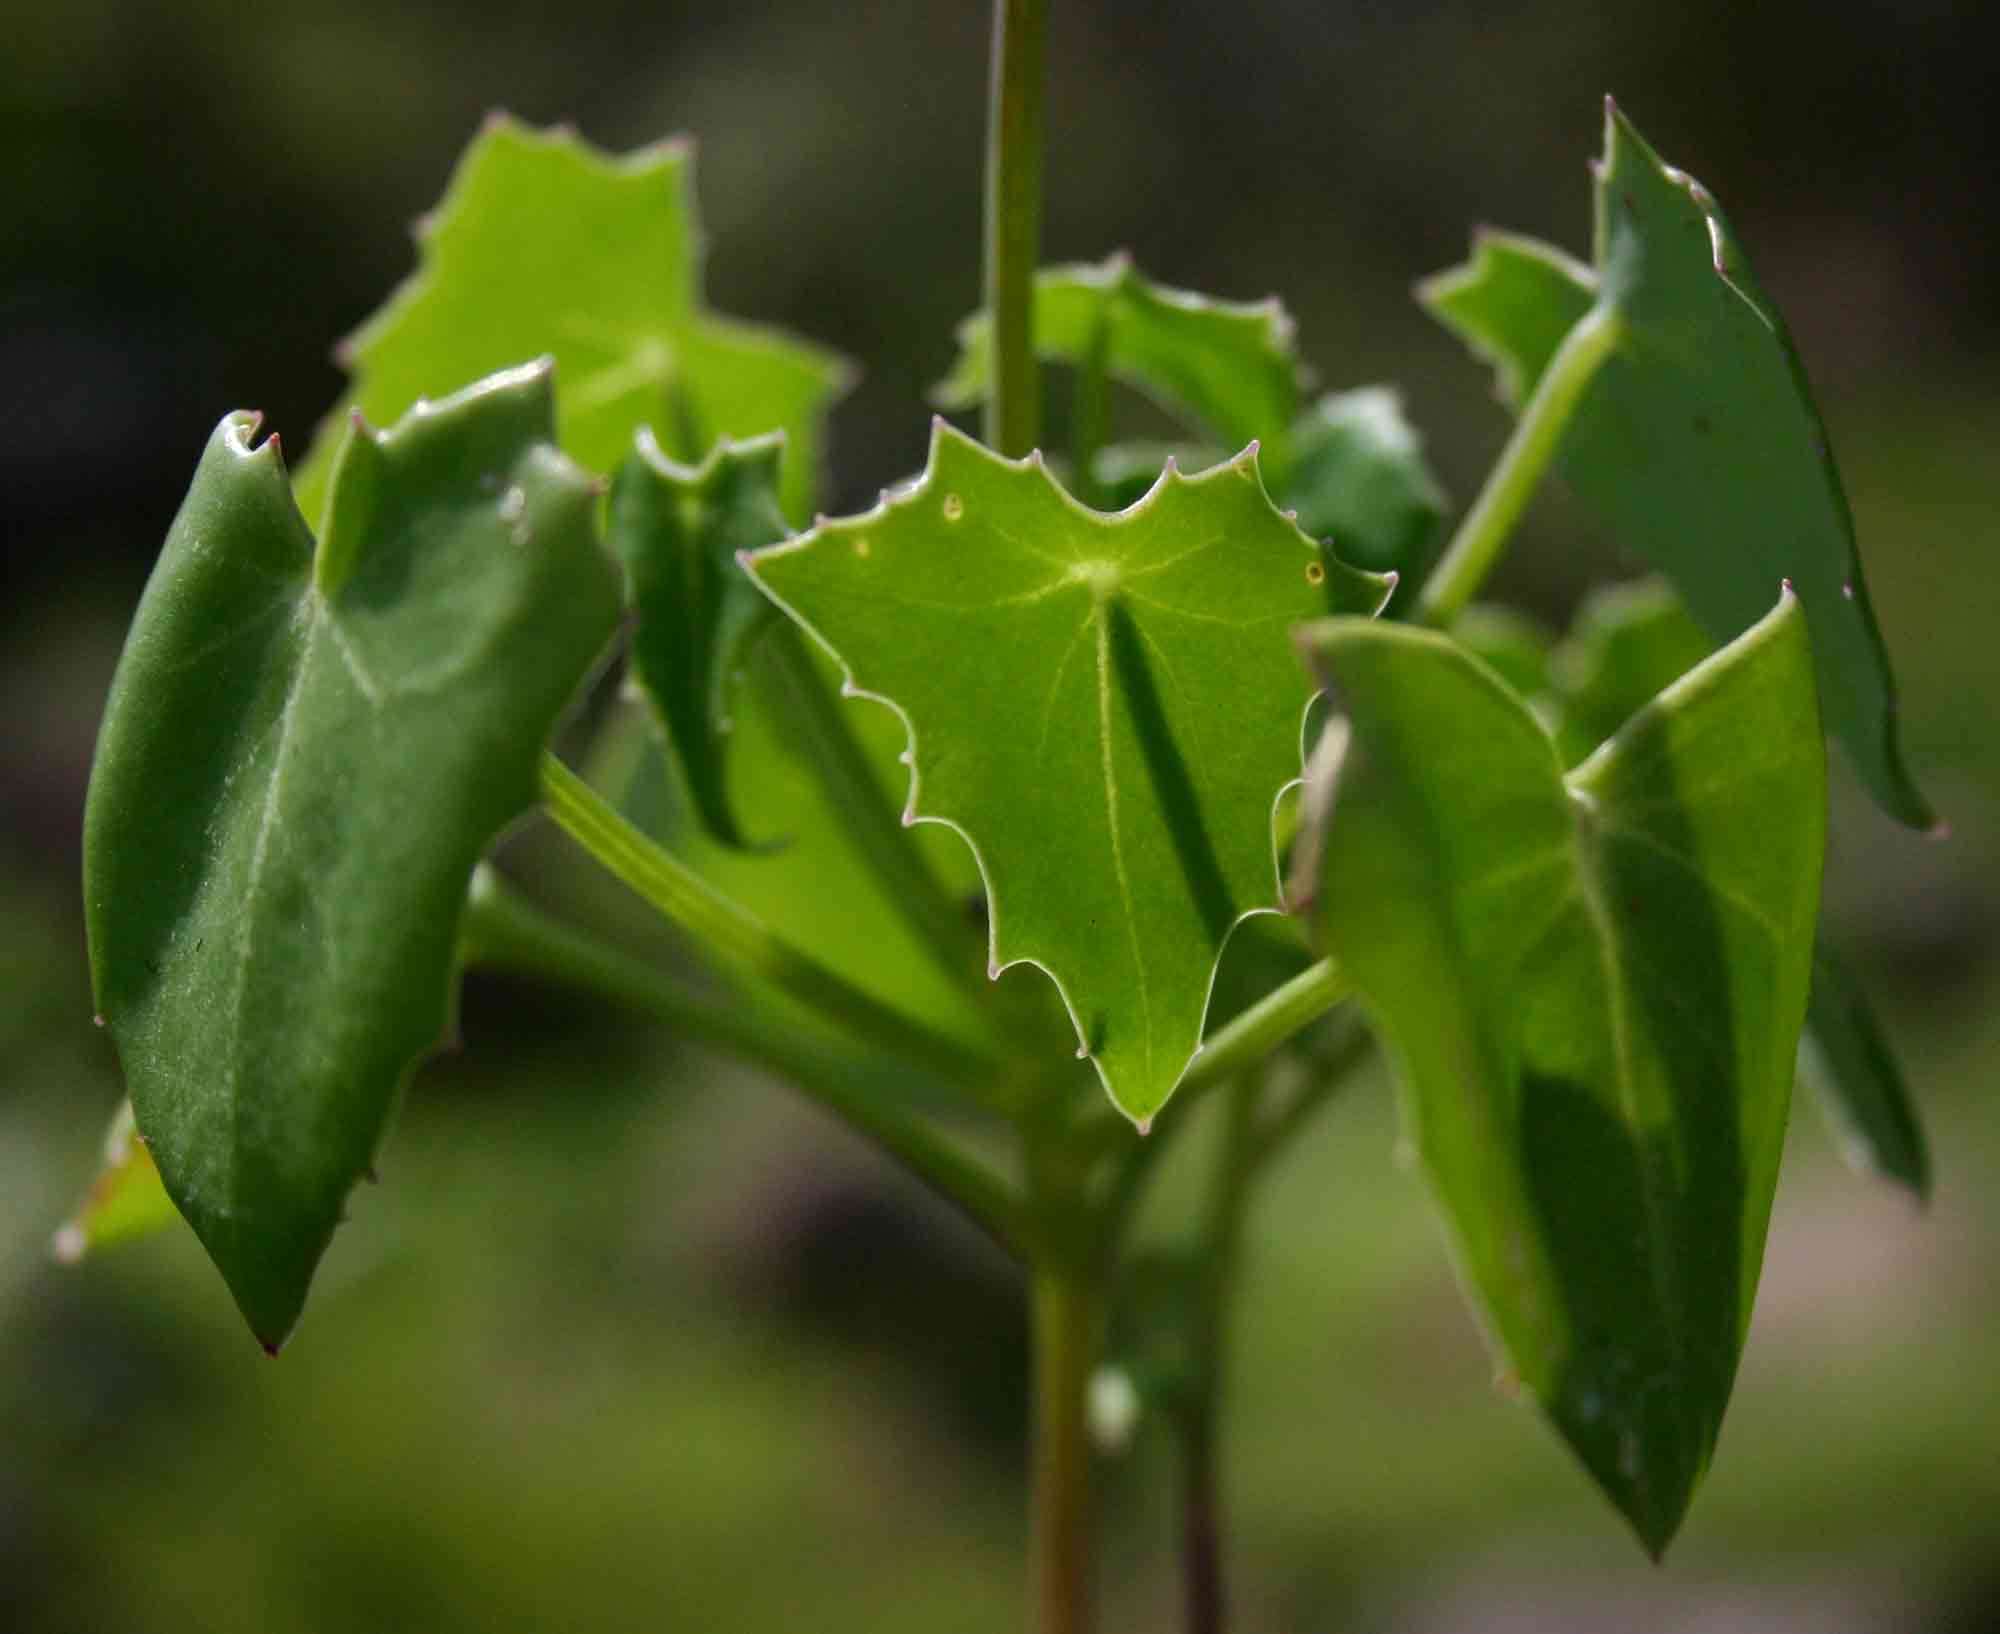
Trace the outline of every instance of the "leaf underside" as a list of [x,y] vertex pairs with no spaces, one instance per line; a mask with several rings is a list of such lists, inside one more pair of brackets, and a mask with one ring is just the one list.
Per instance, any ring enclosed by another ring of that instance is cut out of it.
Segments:
[[[1800,1077],[1815,1093],[1845,1159],[1860,1172],[1895,1179],[1921,1198],[1929,1187],[1929,1156],[1916,1107],[1889,1042],[1862,989],[1822,938],[1815,953],[1815,974],[1800,1058]],[[1708,655],[1712,645],[1669,586],[1657,580],[1600,589],[1580,607],[1571,632],[1551,657],[1553,726],[1567,765],[1582,759],[1655,693]]]
[[1006,462],[939,422],[923,477],[871,510],[750,556],[747,565],[762,588],[842,660],[854,688],[895,707],[911,736],[909,819],[947,822],[974,847],[988,886],[992,968],[1033,962],[1052,976],[1115,1104],[1141,1122],[1163,1105],[1197,1048],[1218,953],[1243,916],[1277,906],[1273,802],[1299,774],[1301,720],[1312,689],[1289,650],[1289,626],[1328,611],[1377,612],[1391,585],[1346,567],[1271,509],[1251,453],[1192,479],[1171,471],[1139,505],[1112,517],[1076,505],[1034,460]]
[[[1279,444],[1297,411],[1301,373],[1291,320],[1276,298],[1253,302],[1226,301],[1154,283],[1140,274],[1122,254],[1103,263],[1044,267],[1036,277],[1033,329],[1037,353],[1043,359],[1079,366],[1096,357],[1109,375],[1124,380],[1234,449],[1262,439],[1267,467],[1276,470]],[[991,325],[981,311],[962,321],[958,335],[960,351],[952,372],[932,393],[938,406],[955,412],[983,403],[992,381]]]
[[562,127],[544,131],[495,115],[468,146],[437,209],[418,224],[421,267],[341,348],[355,378],[341,410],[324,425],[298,478],[301,510],[316,522],[348,408],[357,408],[376,424],[389,424],[415,405],[538,355],[554,358],[560,378],[559,445],[584,468],[607,476],[623,462],[639,426],[649,426],[678,458],[696,460],[720,437],[749,438],[782,428],[788,439],[780,496],[787,515],[801,521],[811,509],[825,410],[851,379],[850,366],[831,353],[771,329],[718,317],[701,302],[701,236],[694,217],[692,145],[669,141],[619,157],[601,153]]
[[215,1259],[257,1337],[274,1348],[291,1328],[351,1185],[369,1165],[403,1080],[447,1028],[456,928],[471,867],[504,823],[533,803],[540,746],[619,614],[615,574],[594,540],[595,483],[554,448],[550,371],[539,365],[497,377],[379,433],[358,425],[342,452],[318,549],[294,502],[274,438],[256,446],[252,416],[225,418],[210,443],[143,598],[107,706],[85,812],[85,904],[97,1001],[117,1046],[138,1120],[169,1192]]
[[1789,594],[1763,622],[1673,686],[1567,777],[1550,734],[1491,670],[1438,634],[1341,619],[1308,632],[1307,649],[1351,722],[1344,758],[1329,747],[1308,789],[1321,863],[1304,862],[1321,938],[1380,1023],[1399,1072],[1409,1124],[1454,1234],[1462,1267],[1509,1366],[1653,1553],[1670,1540],[1712,1452],[1754,1299],[1807,994],[1824,830],[1824,767],[1805,618]]
[[1804,372],[1782,321],[1758,285],[1718,204],[1698,182],[1662,163],[1620,111],[1608,106],[1605,155],[1596,165],[1594,267],[1584,267],[1551,248],[1511,235],[1481,234],[1470,262],[1428,281],[1418,292],[1429,310],[1496,366],[1503,398],[1518,411],[1568,330],[1595,307],[1617,319],[1616,348],[1589,384],[1563,437],[1559,464],[1574,488],[1675,585],[1712,641],[1728,641],[1762,616],[1781,579],[1794,586],[1811,624],[1821,712],[1882,808],[1905,824],[1928,827],[1935,817],[1901,759],[1893,679],[1863,580],[1847,503]]

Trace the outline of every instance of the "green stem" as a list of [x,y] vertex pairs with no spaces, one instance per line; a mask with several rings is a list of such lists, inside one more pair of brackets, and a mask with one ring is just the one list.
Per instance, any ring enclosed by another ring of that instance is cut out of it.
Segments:
[[1091,1452],[1087,1422],[1087,1393],[1100,1342],[1101,1304],[1094,1285],[1069,1269],[1038,1265],[1032,1283],[1034,1425],[1031,1503],[1036,1634],[1088,1634],[1095,1624],[1092,1542]]
[[678,859],[649,839],[552,754],[542,757],[541,788],[545,808],[562,829],[608,871],[701,945],[737,968],[759,978],[893,1056],[918,1063],[984,1099],[1001,1073],[999,1061],[905,1016],[784,941],[750,913],[722,895]]
[[786,720],[796,727],[853,846],[940,969],[956,984],[985,996],[984,951],[962,906],[955,903],[900,821],[857,738],[848,715],[832,695],[794,626],[783,624],[765,636],[770,660],[790,705]]
[[1176,1101],[1189,1104],[1208,1090],[1262,1061],[1273,1049],[1349,996],[1350,986],[1333,961],[1324,958],[1259,1000],[1206,1040],[1176,1088]]
[[1026,1244],[1022,1202],[1008,1183],[882,1091],[882,1083],[896,1074],[894,1063],[846,1060],[828,1043],[778,1016],[749,1014],[702,1001],[642,961],[557,921],[531,906],[484,864],[475,871],[461,926],[461,954],[468,965],[529,975],[600,995],[773,1073],[795,1087],[903,1165],[1017,1258]]
[[1094,322],[1086,352],[1076,367],[1071,434],[1072,468],[1071,490],[1082,504],[1102,509],[1104,496],[1095,477],[1095,460],[1108,432],[1109,410],[1106,362],[1109,348],[1110,330],[1107,301]]
[[1033,330],[1034,281],[1039,255],[1044,135],[1046,0],[994,0],[984,214],[984,302],[992,333],[993,375],[985,412],[985,440],[997,453],[1014,458],[1025,456],[1039,444],[1040,396]]
[[1594,307],[1572,327],[1547,367],[1482,490],[1423,589],[1416,611],[1419,620],[1435,626],[1448,625],[1469,603],[1494,566],[1553,457],[1576,408],[1597,371],[1617,347],[1624,327],[1616,311],[1601,305]]

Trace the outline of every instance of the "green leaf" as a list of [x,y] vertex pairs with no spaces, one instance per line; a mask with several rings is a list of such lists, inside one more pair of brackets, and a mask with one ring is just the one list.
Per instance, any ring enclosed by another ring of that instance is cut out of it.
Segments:
[[1548,672],[1562,704],[1557,734],[1565,765],[1573,765],[1584,759],[1666,686],[1709,656],[1714,646],[1670,586],[1659,580],[1643,580],[1594,590],[1578,610],[1569,633],[1551,657]]
[[1561,442],[1560,464],[1571,484],[1674,584],[1713,641],[1727,641],[1760,617],[1781,578],[1794,585],[1811,624],[1822,713],[1882,808],[1908,825],[1928,826],[1934,815],[1902,762],[1892,677],[1861,574],[1851,516],[1805,374],[1782,321],[1757,283],[1719,206],[1699,183],[1661,162],[1619,110],[1607,105],[1606,152],[1597,166],[1594,271],[1524,240],[1489,236],[1477,241],[1472,262],[1421,285],[1419,295],[1436,316],[1500,366],[1502,395],[1519,408],[1565,333],[1592,310],[1616,325],[1611,354],[1586,387]]
[[1323,396],[1293,428],[1288,443],[1291,459],[1275,495],[1279,505],[1296,509],[1299,526],[1310,535],[1327,540],[1346,561],[1373,571],[1399,573],[1408,595],[1414,591],[1435,560],[1448,501],[1424,459],[1420,439],[1403,414],[1400,395],[1390,388],[1369,387]]
[[59,1262],[72,1265],[94,1251],[150,1235],[173,1223],[178,1217],[146,1144],[138,1138],[130,1100],[121,1103],[105,1133],[100,1171],[72,1214],[56,1234],[53,1253]]
[[[1101,336],[1103,368],[1233,448],[1261,439],[1275,464],[1278,446],[1297,411],[1300,381],[1292,321],[1276,297],[1251,303],[1224,301],[1150,282],[1121,253],[1098,265],[1081,264],[1044,268],[1037,274],[1033,325],[1038,356],[1074,365],[1096,355]],[[991,325],[982,311],[963,320],[958,331],[960,354],[951,373],[932,394],[938,406],[956,413],[983,402],[992,384]]]
[[[1922,1197],[1928,1189],[1929,1163],[1917,1111],[1884,1032],[1858,984],[1845,972],[1822,938],[1816,951],[1815,976],[1800,1059],[1800,1076],[1813,1088],[1843,1155],[1857,1171],[1898,1179]],[[1549,666],[1559,697],[1555,730],[1566,765],[1583,759],[1656,693],[1710,654],[1711,644],[1669,586],[1657,580],[1601,589],[1587,600]]]
[[1157,482],[1170,460],[1185,470],[1203,470],[1228,460],[1228,450],[1208,444],[1134,441],[1112,444],[1098,450],[1093,462],[1092,472],[1104,509],[1123,509],[1141,499]]
[[1458,616],[1449,631],[1455,641],[1495,670],[1504,682],[1539,710],[1546,707],[1552,685],[1551,668],[1556,646],[1548,632],[1537,621],[1511,608],[1489,603],[1475,603]]
[[773,612],[737,564],[738,553],[783,539],[789,531],[779,506],[777,484],[783,438],[775,435],[739,445],[725,440],[695,469],[666,458],[650,432],[641,432],[636,449],[621,468],[612,491],[609,541],[626,568],[631,602],[639,615],[631,649],[634,675],[661,719],[696,810],[709,832],[725,845],[742,847],[745,838],[727,794],[724,757],[732,726],[732,701],[748,647]]
[[[588,470],[608,475],[621,464],[640,425],[651,425],[678,455],[694,459],[721,437],[748,438],[782,428],[788,437],[781,495],[786,514],[801,521],[811,510],[825,411],[852,373],[838,356],[772,330],[717,317],[702,305],[701,236],[694,219],[691,145],[667,142],[620,157],[599,152],[564,127],[543,131],[495,115],[467,149],[437,210],[418,223],[421,267],[341,349],[356,377],[346,405],[387,424],[416,404],[538,354],[556,359],[562,387],[558,421],[562,449]],[[324,426],[299,480],[301,509],[316,519],[345,414]]]
[[1217,956],[1236,922],[1277,904],[1272,805],[1299,771],[1301,719],[1311,691],[1285,649],[1288,625],[1326,610],[1377,611],[1390,583],[1345,567],[1271,509],[1252,452],[1192,479],[1170,469],[1146,500],[1113,517],[1074,503],[1034,459],[1006,462],[939,422],[924,476],[865,515],[833,522],[748,558],[756,581],[844,662],[851,687],[896,708],[909,731],[912,775],[907,818],[955,827],[976,851],[988,888],[992,970],[1033,962],[1052,976],[1115,1104],[1142,1124],[1166,1101],[1198,1045]]
[[1926,1140],[1905,1080],[1885,1034],[1862,990],[1823,941],[1816,951],[1806,1034],[1799,1056],[1800,1075],[1815,1091],[1845,1159],[1859,1172],[1883,1175],[1904,1185],[1920,1199],[1929,1196],[1930,1161]]
[[403,1080],[446,1028],[456,927],[471,867],[502,825],[535,802],[541,743],[618,618],[616,574],[593,538],[597,485],[553,447],[551,374],[546,363],[512,372],[412,414],[386,434],[358,425],[338,460],[327,529],[318,547],[294,504],[275,438],[256,446],[254,416],[230,415],[211,440],[143,598],[107,703],[85,813],[85,895],[95,994],[119,1052],[138,1119],[170,1194],[215,1259],[257,1337],[273,1348],[291,1328],[351,1185],[369,1164]]
[[1749,1320],[1784,1133],[1796,1048],[1807,999],[1824,832],[1824,765],[1805,618],[1791,594],[1762,623],[1667,691],[1567,778],[1550,735],[1490,670],[1437,633],[1342,619],[1306,631],[1306,646],[1351,724],[1344,755],[1331,731],[1308,779],[1322,859],[1301,868],[1322,940],[1379,1022],[1403,1085],[1408,1120],[1458,1244],[1461,1264],[1509,1366],[1654,1554],[1668,1543],[1710,1458]]

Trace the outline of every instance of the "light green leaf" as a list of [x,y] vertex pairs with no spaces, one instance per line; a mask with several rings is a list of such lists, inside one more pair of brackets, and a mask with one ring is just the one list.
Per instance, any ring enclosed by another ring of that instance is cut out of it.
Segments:
[[1552,637],[1536,620],[1514,609],[1490,603],[1475,603],[1464,610],[1451,625],[1450,635],[1460,645],[1491,667],[1510,688],[1539,710],[1547,706],[1555,644]]
[[[696,459],[719,437],[749,438],[782,428],[788,437],[781,496],[786,514],[801,521],[812,507],[825,409],[851,379],[848,366],[833,354],[772,330],[717,317],[702,305],[701,238],[694,216],[691,144],[671,141],[620,157],[599,152],[565,128],[541,131],[495,115],[467,149],[437,210],[418,224],[421,267],[342,348],[356,376],[346,404],[386,425],[414,405],[538,354],[556,359],[560,381],[559,429],[562,449],[588,470],[608,475],[621,464],[640,425],[650,425],[677,455]],[[345,414],[324,426],[299,480],[301,509],[316,520]]]
[[650,432],[641,432],[637,447],[621,468],[612,492],[609,540],[626,569],[631,602],[638,614],[631,655],[634,675],[658,714],[696,810],[708,831],[726,846],[746,843],[726,790],[725,751],[732,729],[732,701],[749,644],[773,614],[769,603],[746,578],[736,560],[739,553],[787,536],[776,490],[783,437],[775,435],[742,444],[720,442],[698,469],[680,465],[665,457]]
[[912,771],[908,818],[952,825],[977,853],[988,886],[992,969],[1032,962],[1052,976],[1115,1104],[1142,1123],[1167,1099],[1197,1048],[1217,957],[1234,924],[1277,905],[1272,805],[1299,771],[1301,719],[1311,691],[1286,649],[1289,625],[1327,610],[1375,612],[1391,585],[1346,567],[1277,515],[1264,495],[1253,451],[1192,479],[1171,470],[1143,502],[1112,517],[1073,502],[1035,461],[1006,462],[939,422],[924,476],[865,515],[833,522],[748,558],[753,577],[846,665],[850,686],[895,707],[909,729]]
[[1789,593],[1765,620],[1665,693],[1567,778],[1550,735],[1494,673],[1437,633],[1348,619],[1316,625],[1305,644],[1351,724],[1344,752],[1330,731],[1308,782],[1321,852],[1300,869],[1323,941],[1380,1023],[1404,1090],[1407,1119],[1456,1238],[1461,1264],[1508,1365],[1654,1554],[1670,1540],[1712,1452],[1751,1314],[1807,997],[1825,822],[1824,764],[1805,618]]
[[1274,495],[1280,505],[1296,509],[1299,526],[1311,536],[1327,540],[1346,561],[1373,571],[1398,573],[1409,594],[1434,562],[1448,501],[1423,457],[1420,439],[1404,415],[1399,394],[1386,387],[1367,387],[1321,397],[1293,428],[1288,439],[1290,462]]
[[[1038,356],[1074,365],[1100,354],[1105,371],[1141,390],[1232,448],[1263,439],[1271,462],[1297,411],[1300,381],[1292,320],[1275,297],[1255,302],[1231,302],[1152,283],[1122,253],[1099,263],[1047,267],[1037,274],[1033,325]],[[983,403],[992,381],[991,326],[982,311],[963,320],[958,333],[960,352],[952,372],[934,391],[936,405],[955,412]]]
[[[1104,508],[1114,510],[1136,503],[1156,484],[1170,460],[1184,470],[1203,470],[1228,460],[1228,450],[1208,444],[1137,441],[1111,444],[1097,450],[1091,471]],[[1064,475],[1058,461],[1051,460],[1060,477]]]
[[130,1100],[121,1103],[105,1133],[100,1171],[68,1220],[57,1231],[52,1249],[59,1263],[74,1264],[96,1250],[153,1234],[179,1219],[146,1144],[138,1138]]
[[369,1164],[403,1080],[446,1028],[458,916],[472,866],[503,824],[534,803],[541,744],[619,616],[616,574],[593,538],[596,483],[555,449],[548,365],[510,372],[411,415],[386,434],[358,426],[341,454],[319,548],[294,505],[275,439],[255,446],[253,417],[231,415],[213,436],[142,601],[108,701],[85,811],[85,896],[96,999],[118,1049],[138,1119],[169,1192],[215,1259],[257,1337],[273,1348],[292,1326],[349,1188]]
[[[1860,1172],[1888,1176],[1925,1195],[1930,1166],[1918,1114],[1886,1035],[1863,992],[1822,939],[1816,952],[1815,975],[1800,1059],[1800,1075],[1814,1091],[1845,1159]],[[1708,655],[1712,647],[1670,587],[1657,580],[1597,591],[1587,600],[1550,664],[1560,698],[1555,730],[1567,765],[1582,759],[1657,692]]]
[[1713,641],[1727,641],[1760,617],[1781,579],[1793,584],[1811,624],[1822,713],[1882,808],[1906,824],[1928,826],[1934,815],[1902,762],[1891,671],[1864,585],[1848,506],[1802,366],[1782,321],[1758,285],[1720,208],[1700,183],[1661,162],[1623,115],[1607,105],[1606,152],[1596,171],[1594,271],[1524,240],[1489,236],[1478,241],[1472,262],[1421,285],[1418,295],[1439,319],[1500,365],[1502,395],[1519,408],[1565,332],[1589,312],[1614,326],[1612,349],[1585,389],[1562,438],[1560,464],[1571,484],[1674,584]]

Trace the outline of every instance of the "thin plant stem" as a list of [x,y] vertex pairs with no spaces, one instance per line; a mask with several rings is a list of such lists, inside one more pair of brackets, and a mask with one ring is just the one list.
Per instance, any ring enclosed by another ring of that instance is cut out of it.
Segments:
[[1035,1634],[1088,1634],[1095,1625],[1091,1451],[1087,1420],[1087,1393],[1101,1341],[1102,1303],[1095,1284],[1067,1266],[1037,1265],[1032,1282],[1034,1416],[1031,1493]]
[[1350,994],[1350,986],[1332,959],[1323,959],[1275,989],[1204,1041],[1175,1091],[1175,1100],[1185,1105],[1266,1057],[1281,1043],[1304,1028]]
[[1109,420],[1108,384],[1106,366],[1110,337],[1108,302],[1093,324],[1088,347],[1075,372],[1071,435],[1072,491],[1081,503],[1101,510],[1105,496],[1095,476],[1096,458],[1106,439]]
[[923,1120],[884,1087],[899,1074],[896,1062],[852,1056],[782,1016],[734,1009],[700,998],[641,960],[544,914],[506,885],[484,864],[475,873],[461,925],[461,953],[467,965],[531,975],[601,996],[776,1075],[892,1157],[1012,1255],[1023,1258],[1027,1241],[1022,1200],[1010,1183]]
[[984,303],[991,327],[993,371],[984,420],[985,441],[997,452],[1012,459],[1027,455],[1040,441],[1040,390],[1033,330],[1034,281],[1040,252],[1044,139],[1046,0],[994,0],[984,206]]
[[876,776],[849,719],[811,659],[797,630],[788,624],[773,629],[765,638],[768,656],[790,707],[785,715],[810,751],[812,764],[857,852],[938,967],[956,984],[985,998],[984,950],[963,907],[955,902],[914,842]]
[[1596,373],[1617,347],[1623,332],[1622,320],[1609,306],[1595,306],[1573,326],[1550,361],[1480,493],[1423,588],[1416,607],[1417,618],[1436,627],[1450,624],[1471,600],[1492,570],[1554,455],[1575,410]]
[[985,1100],[1002,1073],[998,1060],[939,1032],[892,1008],[787,942],[640,831],[552,754],[543,756],[540,785],[545,808],[561,828],[602,866],[668,919],[734,967],[799,1000],[843,1029],[892,1055],[931,1070]]

